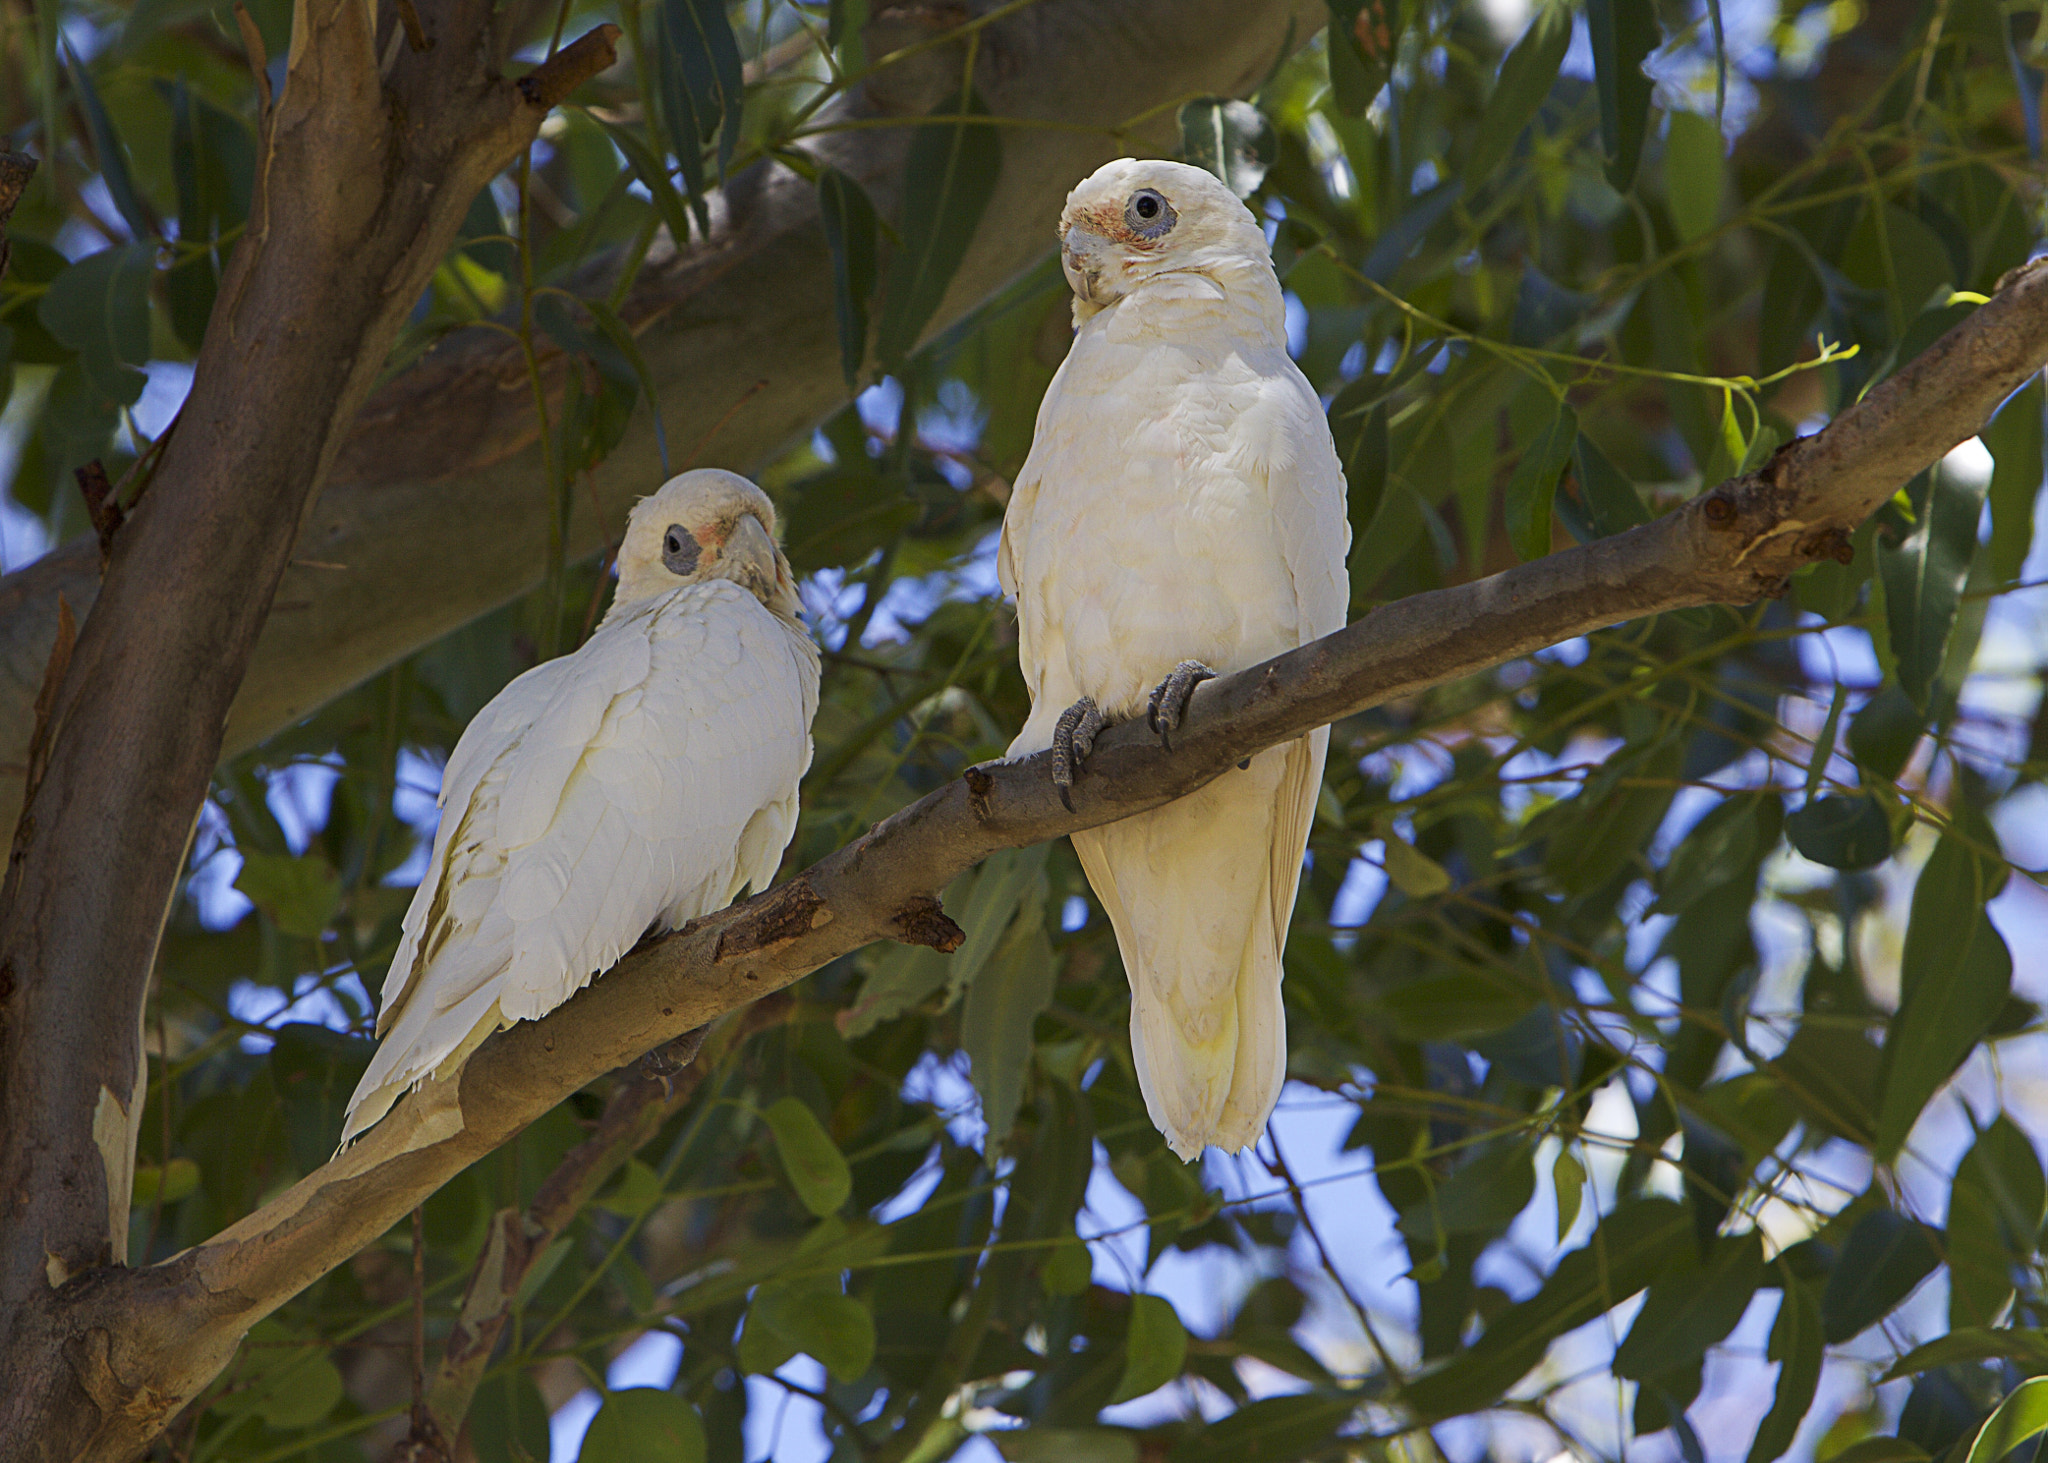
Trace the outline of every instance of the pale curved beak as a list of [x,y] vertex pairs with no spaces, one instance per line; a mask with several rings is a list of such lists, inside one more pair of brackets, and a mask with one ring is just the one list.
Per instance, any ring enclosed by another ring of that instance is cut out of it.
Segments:
[[1110,240],[1078,223],[1068,227],[1062,235],[1061,259],[1063,271],[1075,295],[1095,305],[1106,306],[1118,297],[1114,288],[1108,285],[1105,278],[1113,262]]
[[778,553],[771,535],[755,515],[746,512],[737,519],[720,552],[729,573],[736,578],[743,576],[756,593],[765,599],[773,591],[778,579]]

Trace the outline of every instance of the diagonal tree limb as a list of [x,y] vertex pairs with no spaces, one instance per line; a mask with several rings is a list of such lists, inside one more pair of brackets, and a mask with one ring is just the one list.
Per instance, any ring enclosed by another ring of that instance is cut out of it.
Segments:
[[386,1231],[432,1190],[586,1083],[875,939],[918,939],[943,945],[954,935],[931,895],[987,854],[1116,820],[1192,791],[1251,754],[1349,714],[1480,671],[1569,637],[1647,614],[1778,593],[1790,572],[1836,553],[1850,531],[1912,476],[1978,430],[2004,399],[2048,361],[2048,260],[2014,271],[1999,294],[1817,435],[1788,444],[1762,471],[1733,480],[1650,524],[1467,584],[1385,605],[1341,631],[1263,664],[1201,685],[1169,755],[1139,722],[1106,730],[1073,789],[1073,812],[1061,808],[1043,757],[981,767],[914,804],[778,888],[644,946],[543,1021],[520,1024],[488,1040],[455,1078],[422,1087],[347,1151],[214,1239],[146,1271],[104,1272],[66,1298],[73,1331],[99,1338],[110,1371],[132,1387],[190,1398],[214,1373],[245,1328]]

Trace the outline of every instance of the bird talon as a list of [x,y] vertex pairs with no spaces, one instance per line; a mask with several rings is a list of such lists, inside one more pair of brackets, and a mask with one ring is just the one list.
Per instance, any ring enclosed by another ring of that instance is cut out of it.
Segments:
[[1152,692],[1148,708],[1148,725],[1160,738],[1164,749],[1171,751],[1170,733],[1181,725],[1193,689],[1202,681],[1216,678],[1217,673],[1199,661],[1183,660]]
[[1091,752],[1094,739],[1106,723],[1092,698],[1083,697],[1065,710],[1055,724],[1052,748],[1053,755],[1052,780],[1067,811],[1072,811],[1069,789],[1082,764]]

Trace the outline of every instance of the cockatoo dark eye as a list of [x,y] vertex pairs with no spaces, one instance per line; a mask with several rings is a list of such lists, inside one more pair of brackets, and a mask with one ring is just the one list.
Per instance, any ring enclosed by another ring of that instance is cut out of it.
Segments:
[[663,545],[663,562],[668,569],[679,576],[688,576],[696,571],[701,551],[700,545],[695,537],[677,525],[671,525],[665,535]]
[[1158,238],[1173,228],[1177,221],[1177,215],[1163,195],[1152,189],[1143,189],[1133,194],[1126,207],[1126,224],[1137,235],[1148,240]]

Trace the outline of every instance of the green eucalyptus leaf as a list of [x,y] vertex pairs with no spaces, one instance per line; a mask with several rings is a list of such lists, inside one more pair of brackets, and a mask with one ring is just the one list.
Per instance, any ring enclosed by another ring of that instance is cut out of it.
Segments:
[[1940,1248],[1927,1227],[1886,1207],[1868,1211],[1855,1225],[1837,1257],[1820,1302],[1824,1336],[1831,1345],[1847,1341],[1887,1315],[1919,1285],[1942,1260]]
[[2043,421],[2044,387],[2038,375],[2006,402],[1980,435],[1994,460],[1994,471],[1988,490],[1993,526],[1990,552],[1993,580],[2002,585],[2018,581],[2032,545],[2035,503],[2044,477]]
[[1837,869],[1853,871],[1875,867],[1891,855],[1893,845],[1890,822],[1883,805],[1874,795],[1862,793],[1854,795],[1835,795],[1813,799],[1785,819],[1785,833],[1792,845],[1807,859]]
[[1704,1266],[1686,1249],[1673,1252],[1684,1259],[1651,1285],[1644,1304],[1614,1357],[1615,1375],[1642,1381],[1690,1364],[1732,1331],[1765,1277],[1761,1235],[1752,1231],[1717,1239]]
[[2048,1431],[2048,1378],[2035,1378],[2022,1383],[2005,1398],[1978,1431],[1963,1463],[1996,1463],[2022,1445]]
[[775,1145],[793,1189],[808,1211],[821,1218],[838,1212],[851,1193],[851,1173],[843,1154],[808,1106],[795,1096],[784,1096],[763,1111],[762,1116],[774,1139]]
[[820,166],[817,181],[820,215],[833,263],[834,301],[843,375],[849,390],[856,389],[867,348],[870,303],[878,279],[876,258],[878,231],[876,214],[865,190],[854,180],[834,167]]
[[1879,543],[1876,562],[1883,581],[1891,650],[1897,660],[1899,686],[1916,708],[1925,714],[1956,619],[1962,589],[1978,547],[1978,531],[1987,485],[1955,472],[1935,470],[1918,525],[1896,548]]
[[1633,184],[1647,127],[1654,88],[1642,65],[1662,41],[1651,0],[1588,0],[1585,13],[1591,40],[1600,118],[1600,133],[1608,183],[1625,193]]
[[702,1463],[707,1455],[707,1440],[701,1417],[685,1395],[654,1387],[632,1387],[608,1392],[583,1437],[582,1456],[604,1463]]
[[1570,406],[1559,400],[1554,416],[1539,436],[1526,448],[1505,492],[1508,536],[1518,556],[1525,562],[1543,557],[1550,552],[1554,495],[1559,480],[1578,440],[1578,418]]
[[1664,163],[1664,176],[1667,205],[1681,240],[1692,242],[1704,237],[1719,221],[1725,185],[1725,143],[1720,128],[1713,119],[1691,112],[1677,111],[1669,114]]
[[1746,1463],[1773,1463],[1788,1452],[1817,1392],[1825,1351],[1820,1310],[1812,1286],[1786,1283],[1768,1343],[1766,1359],[1780,1363],[1772,1404],[1757,1428]]
[[[905,168],[905,185],[898,230],[901,241],[888,273],[875,354],[886,368],[899,371],[945,297],[995,188],[1002,166],[1002,143],[996,128],[971,121],[942,121],[916,127]],[[969,87],[939,102],[932,116],[973,118],[988,111]]]
[[1958,1165],[1951,1184],[1945,1235],[1950,1282],[1949,1321],[1952,1332],[1987,1326],[2001,1315],[2014,1294],[2016,1277],[2023,1280],[2035,1257],[2037,1237],[2048,1214],[2048,1189],[2031,1140],[2003,1113],[1975,1141]]
[[1504,57],[1491,94],[1478,123],[1477,140],[1462,173],[1468,193],[1489,179],[1511,152],[1522,133],[1534,119],[1556,79],[1572,37],[1572,9],[1568,4],[1553,3],[1540,6],[1523,35]]
[[1692,1243],[1692,1220],[1687,1208],[1667,1199],[1634,1197],[1622,1200],[1598,1226],[1586,1245],[1563,1256],[1534,1296],[1508,1307],[1492,1319],[1480,1339],[1431,1372],[1410,1379],[1403,1398],[1418,1418],[1445,1418],[1491,1405],[1539,1363],[1552,1340],[1589,1321],[1652,1283],[1674,1246]]
[[1887,1161],[1899,1151],[1923,1107],[1991,1029],[2010,994],[2013,962],[2005,940],[1983,909],[2003,880],[2003,865],[1996,862],[1995,836],[1989,854],[1965,844],[1960,826],[1943,835],[1915,885],[1901,966],[1901,1004],[1887,1026],[1874,1142],[1879,1158]]
[[1878,1380],[1882,1383],[1934,1369],[1975,1362],[2010,1359],[2031,1375],[2048,1372],[2048,1332],[2038,1328],[1959,1327],[1901,1356]]
[[153,267],[153,249],[145,244],[113,246],[75,262],[52,280],[37,304],[37,318],[56,340],[77,352],[86,378],[97,392],[115,404],[130,405],[140,398],[147,378],[137,367],[149,359],[149,285]]
[[325,931],[339,908],[342,890],[339,874],[318,854],[299,856],[269,854],[252,850],[242,853],[242,868],[233,883],[286,934],[315,939]]
[[1172,1304],[1163,1298],[1146,1294],[1132,1295],[1130,1313],[1125,1342],[1125,1363],[1122,1375],[1109,1400],[1114,1403],[1146,1395],[1180,1376],[1185,1360],[1189,1338]]
[[835,1380],[849,1384],[867,1371],[875,1355],[876,1335],[874,1317],[862,1302],[840,1292],[836,1278],[798,1280],[760,1286],[749,1305],[738,1351],[740,1363],[750,1374],[770,1374],[799,1352],[809,1355],[823,1365]]

